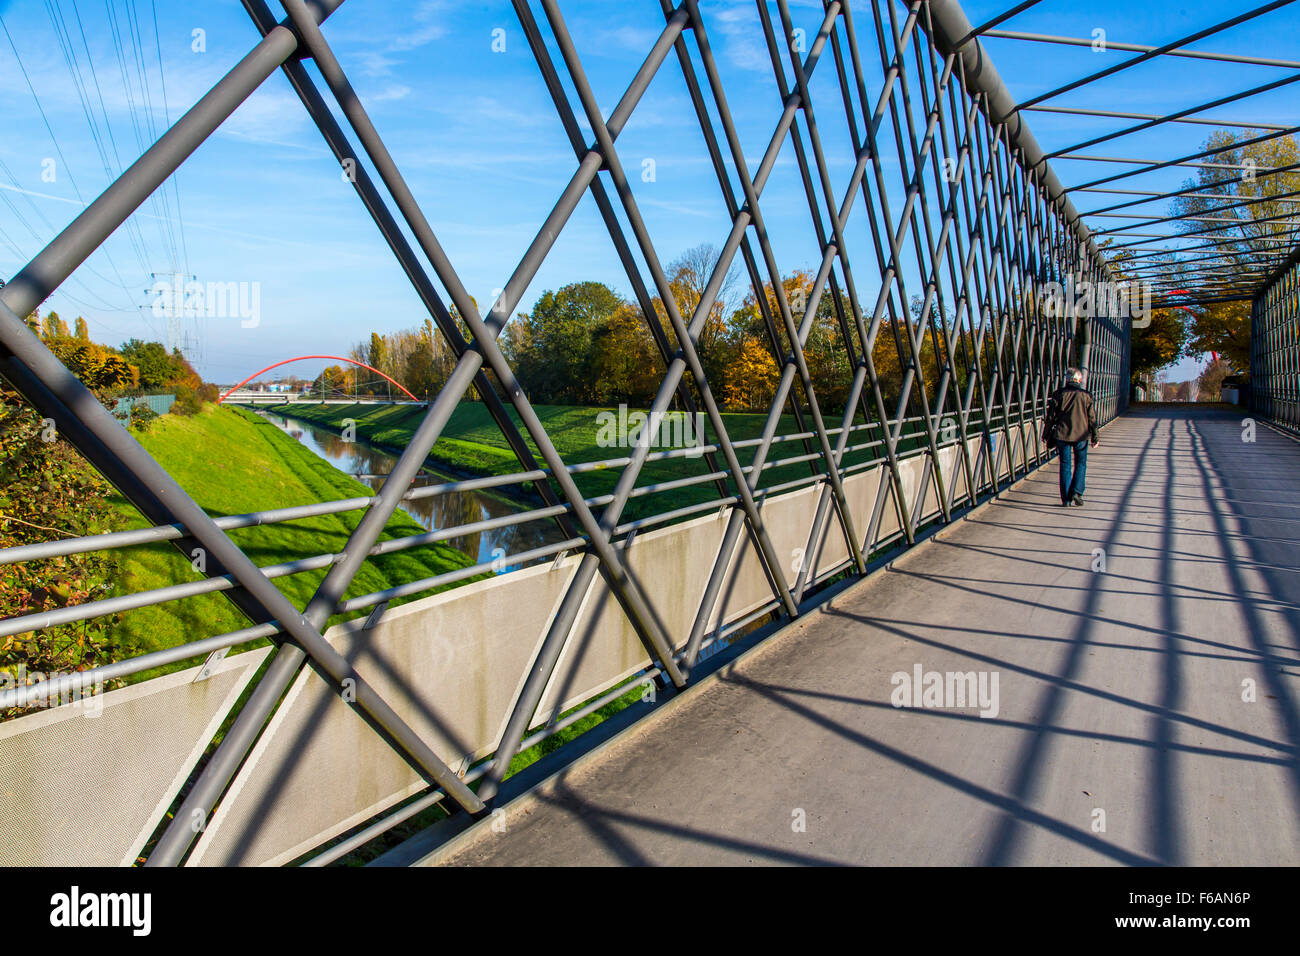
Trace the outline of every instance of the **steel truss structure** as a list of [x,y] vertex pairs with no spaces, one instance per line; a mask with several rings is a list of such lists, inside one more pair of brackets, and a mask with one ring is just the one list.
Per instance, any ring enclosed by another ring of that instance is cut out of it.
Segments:
[[1294,432],[1300,432],[1300,249],[1296,249],[1266,282],[1251,303],[1251,407],[1255,413]]
[[[1102,50],[1136,53],[1108,67],[1017,104],[1014,109],[1089,117],[1109,117],[1137,121],[1050,152],[1048,160],[1123,164],[1131,169],[1070,186],[1068,193],[1126,197],[1083,211],[1111,264],[1128,280],[1139,281],[1152,289],[1152,308],[1250,301],[1288,255],[1300,233],[1300,189],[1295,188],[1300,161],[1266,166],[1242,152],[1252,147],[1267,148],[1300,132],[1300,126],[1198,115],[1293,86],[1300,78],[1300,61],[1186,48],[1193,43],[1227,34],[1233,29],[1289,7],[1294,0],[1272,0],[1181,38],[1157,46],[1102,40]],[[1108,109],[1041,105],[1046,101],[1161,57],[1192,58],[1200,70],[1243,66],[1264,68],[1269,79],[1232,93],[1158,115]],[[1153,160],[1097,155],[1080,151],[1172,124],[1190,124],[1240,130],[1233,141],[1217,141],[1198,151],[1174,158]],[[1171,190],[1114,188],[1122,180],[1182,167],[1203,171],[1201,182]],[[1098,48],[1098,38],[1079,38],[992,28],[980,32],[986,37],[1034,43]],[[1119,224],[1101,223],[1100,219],[1119,219]],[[1154,204],[1167,205],[1167,211],[1154,209]]]
[[[713,49],[707,0],[661,1],[663,28],[608,117],[603,115],[557,0],[512,0],[515,14],[575,155],[574,172],[490,311],[480,313],[328,42],[326,21],[343,0],[283,0],[283,21],[261,0],[241,0],[263,40],[0,291],[0,374],[149,519],[148,529],[57,541],[0,552],[6,563],[167,541],[187,557],[198,547],[208,555],[204,580],[0,622],[0,636],[208,593],[223,593],[250,621],[245,628],[0,696],[3,707],[267,638],[271,657],[208,758],[189,766],[183,798],[158,817],[148,865],[180,865],[224,796],[294,681],[309,667],[425,780],[424,788],[392,813],[363,821],[311,862],[328,863],[436,802],[475,815],[489,810],[514,755],[613,698],[606,693],[566,719],[529,733],[594,582],[607,587],[651,660],[643,674],[680,689],[709,647],[728,636],[711,625],[732,562],[746,546],[760,557],[771,599],[730,631],[759,619],[794,619],[832,579],[864,575],[884,548],[903,547],[1047,459],[1032,435],[1067,366],[1084,366],[1103,421],[1123,412],[1128,404],[1130,320],[1106,289],[1128,280],[1103,255],[1069,196],[1128,174],[1066,189],[1049,163],[1110,136],[1048,154],[1035,141],[1022,114],[1059,91],[1016,104],[979,39],[1028,3],[975,30],[955,0],[873,1],[861,35],[849,4],[827,0],[817,33],[798,43],[788,0],[756,4],[774,85],[772,136],[754,169],[743,150]],[[375,496],[210,518],[47,349],[23,321],[276,70],[282,70],[337,161],[352,170],[356,193],[458,361]],[[367,558],[508,524],[554,521],[563,540],[507,558],[513,564],[577,553],[574,572],[521,676],[492,755],[459,774],[325,635],[331,618],[469,579],[490,569],[479,565],[367,595],[344,596]],[[565,463],[498,345],[501,332],[577,207],[588,196],[598,209],[665,368],[650,413],[679,406],[707,417],[713,439],[704,449],[705,474],[658,485],[637,483],[647,462],[681,455],[640,444],[606,463]],[[731,228],[701,299],[686,309],[677,301],[616,146],[653,79],[663,69],[680,71]],[[759,439],[733,440],[705,371],[698,338],[728,273],[737,262],[750,286],[781,378]],[[716,513],[726,524],[689,633],[672,632],[625,558],[631,541],[644,529]],[[1294,255],[1255,301],[1257,394],[1274,418],[1296,422],[1297,269]],[[472,386],[519,459],[515,474],[413,488],[413,479]],[[764,220],[764,193],[784,147],[793,154],[816,239],[818,269],[807,301],[792,299]],[[382,542],[382,531],[404,500],[513,484],[535,487],[543,504],[519,514]],[[227,534],[235,529],[350,511],[362,515],[343,551],[260,568]],[[764,503],[795,487],[815,490],[809,547],[834,534],[848,557],[824,574],[806,562],[791,579],[765,516]],[[844,411],[834,418],[817,395],[805,352],[817,316],[831,314],[851,374]],[[865,468],[880,468],[885,488],[864,520],[848,503],[845,483]],[[328,568],[310,603],[298,609],[275,587],[275,577]],[[620,469],[612,494],[585,498],[573,476],[596,466]],[[890,395],[874,356],[881,335],[896,353],[903,380]],[[674,509],[670,492],[689,483],[715,487],[716,501]],[[820,131],[830,122],[845,125],[852,155],[829,157]],[[1211,252],[1195,277],[1218,294],[1237,294],[1246,280],[1219,283]],[[630,499],[657,493],[666,504],[651,518],[623,520]],[[803,463],[809,475],[782,485],[764,481],[775,466]],[[920,495],[903,480],[909,455],[925,463]],[[836,95],[814,103],[813,74],[830,74]],[[850,264],[849,224],[869,235]],[[1090,212],[1093,216],[1171,196],[1157,194]],[[887,507],[896,510],[897,534],[879,535]],[[852,174],[837,183],[831,160],[848,158]],[[933,489],[938,513],[927,517],[918,501]],[[1204,33],[1139,56],[1170,53]],[[794,417],[797,433],[779,434],[784,415]],[[1169,161],[1193,165],[1210,152]],[[1182,120],[1192,110],[1142,123]]]

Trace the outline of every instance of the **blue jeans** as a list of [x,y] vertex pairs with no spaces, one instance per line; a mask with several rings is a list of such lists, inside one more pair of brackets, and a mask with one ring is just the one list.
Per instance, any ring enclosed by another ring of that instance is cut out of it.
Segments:
[[1085,489],[1085,480],[1089,440],[1085,438],[1077,442],[1056,442],[1060,460],[1060,492],[1062,503],[1067,503],[1076,495],[1082,496]]

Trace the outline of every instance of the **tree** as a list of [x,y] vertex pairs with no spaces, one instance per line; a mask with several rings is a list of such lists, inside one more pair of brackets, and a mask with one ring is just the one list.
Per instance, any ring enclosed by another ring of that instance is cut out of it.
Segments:
[[729,407],[742,410],[759,411],[766,410],[774,398],[779,372],[770,352],[755,336],[747,336],[740,344],[738,358],[726,387],[724,398]]
[[[1207,270],[1227,276],[1268,266],[1278,249],[1293,244],[1295,230],[1300,227],[1300,171],[1291,167],[1300,164],[1300,143],[1294,135],[1277,136],[1258,142],[1248,143],[1267,134],[1268,130],[1224,130],[1215,130],[1204,143],[1204,150],[1219,149],[1211,164],[1202,167],[1183,184],[1193,193],[1173,199],[1172,214],[1200,219],[1180,219],[1175,223],[1182,231],[1198,233],[1192,237],[1199,244],[1212,241],[1213,245],[1195,253],[1202,261],[1180,264],[1192,283]],[[1250,308],[1245,302],[1221,302],[1195,306],[1186,351],[1193,356],[1213,352],[1225,357],[1236,370],[1248,369]],[[1205,233],[1205,218],[1237,221],[1228,226],[1216,221],[1212,232]],[[1171,264],[1181,267],[1176,257]]]
[[390,374],[388,349],[385,337],[377,333],[371,332],[369,347],[367,352],[368,364],[374,368],[386,374]]
[[1193,311],[1185,351],[1190,355],[1200,355],[1214,353],[1226,360],[1234,371],[1247,371],[1250,365],[1250,337],[1251,323],[1250,304],[1246,302],[1220,302],[1191,307]]
[[[922,305],[924,301],[921,295],[914,295],[909,307],[913,320],[913,331],[920,339],[919,362],[932,412],[940,411],[933,406],[938,402],[938,391],[943,372],[948,366],[948,353],[953,344],[950,340],[950,329],[955,329],[956,321],[951,315],[946,322],[940,310],[937,296],[931,299],[928,321],[923,327]],[[1026,339],[1022,337],[1019,346],[1019,354],[1007,356],[1004,369],[1008,366],[1018,374],[1024,374],[1029,362]],[[1015,346],[1009,334],[1005,343],[1009,354]],[[947,394],[949,400],[955,396],[951,382]],[[1011,325],[1007,321],[1004,313],[1003,324]],[[906,332],[904,325],[899,332]],[[918,401],[916,410],[921,409]]]
[[146,342],[132,338],[120,347],[121,354],[139,369],[139,385],[144,388],[161,388],[172,375],[172,366],[164,346],[158,342]]
[[[1287,194],[1300,192],[1300,169],[1284,169],[1300,162],[1300,143],[1294,135],[1276,137],[1247,145],[1236,145],[1264,136],[1269,131],[1252,129],[1234,130],[1221,129],[1212,133],[1203,145],[1204,150],[1224,149],[1213,157],[1213,165],[1199,168],[1196,176],[1185,181],[1185,186],[1195,192],[1173,199],[1174,215],[1227,217],[1239,220],[1237,225],[1208,234],[1213,240],[1229,240],[1214,249],[1220,261],[1240,268],[1256,264],[1273,247],[1264,239],[1287,238],[1300,220],[1300,197]],[[1177,225],[1185,231],[1204,230],[1204,222],[1180,221]],[[1250,200],[1262,200],[1248,205],[1235,205]]]
[[1177,309],[1159,309],[1152,312],[1150,325],[1145,328],[1132,330],[1130,368],[1132,381],[1136,382],[1140,375],[1166,367],[1176,361],[1184,352],[1187,340],[1187,329]]
[[[846,404],[853,374],[848,353],[829,290],[820,300],[804,348],[804,353],[815,395],[822,414],[842,413]],[[808,273],[803,273],[808,281],[800,301],[806,302],[810,294],[813,277]]]
[[46,340],[63,337],[68,337],[70,333],[66,322],[54,311],[50,311],[45,318],[41,330],[41,337]]
[[[373,384],[373,375],[365,370],[354,364],[352,368],[350,385],[355,396],[369,395]],[[347,356],[354,363],[368,364],[368,352],[367,343],[361,342],[352,346]]]
[[89,342],[90,340],[87,323],[84,317],[78,316],[75,322],[75,337],[78,341],[85,342]]
[[312,394],[321,398],[330,398],[346,393],[349,384],[347,372],[340,365],[331,365],[322,370],[312,384],[310,389]]
[[55,356],[92,391],[106,393],[137,388],[139,384],[139,373],[136,367],[115,351],[99,344],[79,341],[69,336],[63,336],[46,343]]
[[587,281],[567,285],[558,290],[544,292],[530,312],[515,317],[516,328],[508,341],[517,375],[531,399],[539,403],[584,404],[594,401],[600,390],[592,373],[595,363],[593,345],[596,335],[624,303],[614,291],[598,282]]
[[[457,357],[455,351],[444,335],[436,328],[431,320],[425,320],[423,333],[428,342],[431,355],[432,375],[429,390],[431,396],[442,388],[450,376],[457,362]],[[453,304],[449,309],[449,317],[459,330],[462,338],[468,341],[472,339],[468,329],[457,308]],[[478,386],[471,386],[468,395],[471,399],[478,400]]]
[[[725,276],[695,339],[696,350],[710,387],[716,390],[724,390],[728,370],[736,355],[735,343],[726,319],[734,310],[733,299],[737,284],[737,272],[733,267]],[[684,324],[689,325],[720,259],[721,251],[707,242],[688,249],[670,264],[667,271],[673,295]],[[666,332],[672,332],[666,314],[661,318]]]
[[173,369],[173,376],[165,383],[165,387],[182,386],[197,390],[203,383],[201,378],[179,349],[174,349],[170,358]]
[[[593,335],[592,349],[594,360],[591,375],[596,384],[595,402],[602,405],[624,403],[630,406],[647,406],[651,404],[664,374],[664,363],[651,335],[646,319],[640,308],[625,301]],[[670,347],[675,347],[675,338],[668,329]]]
[[[720,372],[723,394],[735,397],[756,395],[752,385],[755,368],[753,348],[758,347],[767,352],[773,369],[777,369],[776,359],[772,352],[771,335],[759,301],[751,292],[732,314],[729,323],[730,359]],[[836,405],[832,394],[840,382],[847,391],[847,359],[829,297],[824,295],[819,301],[804,349],[805,358],[820,408],[824,411]],[[810,304],[814,277],[809,270],[797,270],[782,279],[783,293],[796,329],[801,325]],[[774,286],[765,282],[762,291],[768,313],[776,326],[782,361],[789,354],[790,345]],[[752,408],[749,398],[738,399],[737,408]],[[735,388],[730,388],[732,376],[741,375],[741,369],[745,370]],[[800,382],[793,394],[797,395],[802,386]]]
[[431,320],[427,319],[417,331],[400,335],[402,359],[394,363],[400,371],[399,379],[412,393],[429,399],[441,386],[435,363],[435,353],[438,337]]
[[[372,333],[368,343],[359,343],[352,348],[350,356],[353,360],[369,365],[392,378],[418,397],[430,399],[444,386],[456,363],[455,351],[432,319],[427,319],[419,326],[386,334]],[[363,369],[354,369],[348,374],[364,384],[359,388],[362,394],[391,394],[391,383]],[[461,328],[463,337],[469,335],[454,305],[449,311],[451,319]],[[477,387],[472,385],[467,395],[472,399],[477,397]],[[345,387],[353,387],[350,381]]]
[[146,342],[133,338],[120,347],[121,356],[139,369],[139,387],[146,389],[160,389],[181,385],[194,389],[201,384],[200,378],[179,350],[168,353],[161,342]]
[[1199,376],[1197,381],[1200,393],[1200,401],[1220,401],[1223,380],[1233,371],[1229,363],[1222,359],[1208,363]]

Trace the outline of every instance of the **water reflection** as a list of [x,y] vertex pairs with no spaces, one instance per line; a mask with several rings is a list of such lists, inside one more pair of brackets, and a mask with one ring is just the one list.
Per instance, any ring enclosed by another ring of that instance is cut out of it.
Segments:
[[[268,412],[260,412],[264,417],[307,448],[339,470],[355,477],[374,490],[379,490],[397,458],[358,440],[349,442],[337,434],[304,421]],[[481,492],[468,491],[447,493],[403,502],[402,509],[428,530],[453,527],[526,510],[523,506],[504,498]],[[445,542],[478,562],[487,562],[562,540],[563,536],[552,518],[451,538]],[[422,486],[454,480],[427,469],[413,484]],[[516,563],[503,566],[503,571],[522,566]]]

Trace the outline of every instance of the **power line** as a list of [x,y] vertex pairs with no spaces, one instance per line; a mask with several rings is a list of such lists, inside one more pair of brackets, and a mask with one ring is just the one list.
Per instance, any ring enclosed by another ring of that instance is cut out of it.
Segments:
[[[1,16],[0,27],[5,34],[18,66],[53,145],[63,169],[67,174],[79,201],[85,206],[84,197],[59,142],[23,62],[17,47]],[[107,248],[103,248],[104,255],[113,271],[118,284],[129,298],[133,297],[116,263]],[[45,218],[33,201],[28,197],[29,201],[38,214]],[[17,180],[10,174],[11,179],[17,186]],[[45,219],[52,231],[54,227]],[[101,276],[104,281],[110,281]]]
[[[127,3],[128,27],[124,30],[110,0],[104,1],[116,59],[126,99],[128,116],[138,150],[142,154],[156,138],[152,102],[143,68],[143,59],[138,41],[138,26],[135,22],[133,8]],[[148,201],[158,214],[157,223],[162,247],[168,252],[170,269],[176,270],[180,262],[166,190],[160,188],[150,194]],[[135,87],[132,82],[131,67],[134,66],[135,80],[139,84],[140,96],[137,100]],[[131,65],[128,66],[126,49],[129,40]],[[75,12],[77,8],[77,0],[72,0]],[[143,125],[140,118],[142,111],[144,115]],[[77,12],[79,28],[82,23]]]
[[[13,185],[15,191],[23,195],[33,210],[50,232],[56,232],[54,226],[32,199],[27,190],[23,190],[11,169],[4,160],[0,158],[0,171]],[[44,246],[47,241],[26,218],[18,207],[9,197],[9,189],[0,190],[4,201],[16,219],[32,236],[39,245]],[[123,309],[110,303],[101,295],[93,290],[80,276],[75,275],[70,279],[77,282],[91,295],[100,300],[102,307],[112,311],[133,313],[134,309]],[[102,281],[111,285],[112,281],[101,274],[87,263],[84,267]],[[30,261],[30,256],[23,252],[11,240],[10,244],[15,249],[15,253],[23,262]]]
[[[160,85],[165,125],[170,128],[171,122],[161,50],[157,13],[156,0],[151,0],[151,9]],[[177,227],[180,239],[182,255],[186,272],[189,271],[188,251],[185,236],[178,173],[174,173],[169,179],[173,187],[177,214]]]
[[[110,182],[116,179],[123,167],[102,90],[76,2],[72,0],[74,12],[86,57],[87,67],[103,119],[103,127],[116,164],[112,162],[103,146],[98,123],[93,119],[89,95],[84,95],[85,83],[76,54],[75,47],[60,4],[60,0],[47,0],[47,9],[53,22],[57,10],[56,34],[66,37],[65,56],[73,73],[79,92],[83,94],[83,110],[91,127],[93,139],[99,151],[107,178]],[[126,221],[126,227],[137,243],[142,271],[148,272],[149,249],[138,221],[133,215]]]

